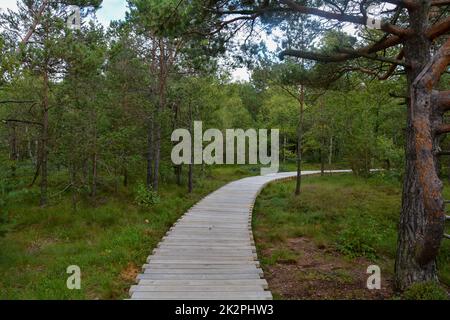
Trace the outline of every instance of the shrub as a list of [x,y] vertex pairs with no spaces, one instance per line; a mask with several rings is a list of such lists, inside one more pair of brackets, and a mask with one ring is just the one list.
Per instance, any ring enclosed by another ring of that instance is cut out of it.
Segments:
[[339,235],[337,239],[337,249],[344,254],[352,258],[363,256],[374,260],[377,256],[374,246],[380,241],[381,235],[381,231],[375,220],[369,216],[365,216],[363,220],[358,219],[355,217],[350,220],[349,224]]
[[435,282],[422,282],[420,283],[416,283],[410,286],[403,294],[403,298],[409,300],[449,300],[449,295],[447,291],[441,286]]
[[159,203],[160,199],[157,193],[151,189],[148,189],[144,184],[140,183],[136,189],[135,202],[137,205],[148,208],[158,203]]
[[391,170],[380,171],[372,173],[370,179],[373,183],[381,185],[391,185],[398,186],[403,180],[403,171],[395,169],[391,169]]

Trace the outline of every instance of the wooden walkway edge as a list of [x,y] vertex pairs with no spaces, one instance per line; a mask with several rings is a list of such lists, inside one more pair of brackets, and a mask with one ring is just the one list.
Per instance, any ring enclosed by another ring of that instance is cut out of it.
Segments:
[[[266,300],[273,299],[262,271],[259,267],[251,226],[251,219],[254,202],[264,186],[273,181],[295,178],[296,172],[285,172],[270,175],[250,177],[231,182],[205,197],[184,214],[171,228],[144,264],[142,272],[137,278],[137,284],[131,287],[130,292],[131,299],[172,300]],[[303,171],[302,175],[320,174],[320,171]],[[350,170],[335,170],[334,172],[347,172]]]

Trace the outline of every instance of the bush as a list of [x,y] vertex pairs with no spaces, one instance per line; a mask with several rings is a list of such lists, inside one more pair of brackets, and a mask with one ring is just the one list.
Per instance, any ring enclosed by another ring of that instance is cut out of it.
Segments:
[[160,199],[157,193],[151,189],[148,189],[144,184],[140,183],[137,188],[136,190],[135,201],[137,205],[148,208],[158,203],[159,203]]
[[449,300],[449,295],[447,291],[441,286],[435,282],[423,282],[421,283],[416,283],[410,286],[403,294],[403,298],[409,300]]
[[394,185],[398,186],[403,180],[403,171],[395,169],[391,169],[391,170],[380,171],[372,173],[370,180],[377,184],[384,185],[382,184],[389,185]]
[[370,259],[374,259],[377,258],[376,250],[373,246],[379,242],[381,237],[381,231],[375,220],[368,215],[361,220],[355,217],[351,218],[349,224],[339,235],[337,239],[337,249],[344,254],[352,258],[365,256]]

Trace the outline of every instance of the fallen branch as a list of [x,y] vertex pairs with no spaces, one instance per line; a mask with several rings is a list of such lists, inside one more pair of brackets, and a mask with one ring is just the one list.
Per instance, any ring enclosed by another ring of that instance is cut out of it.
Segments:
[[4,123],[12,122],[28,124],[43,126],[43,124],[38,122],[25,120],[13,119],[2,119],[1,121]]
[[36,101],[30,100],[2,100],[1,102],[0,100],[0,104],[22,104],[29,103],[33,103]]

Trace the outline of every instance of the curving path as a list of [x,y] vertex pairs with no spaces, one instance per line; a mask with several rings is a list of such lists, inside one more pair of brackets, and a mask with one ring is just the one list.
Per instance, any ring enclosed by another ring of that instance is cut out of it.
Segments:
[[[137,276],[138,283],[130,288],[131,299],[153,299],[170,300],[185,299],[202,300],[208,299],[233,300],[263,300],[272,299],[267,282],[263,278],[263,271],[259,267],[251,226],[252,209],[257,196],[266,184],[278,180],[295,178],[296,172],[286,172],[274,174],[244,178],[227,184],[209,195],[195,205],[178,220],[148,258],[147,263],[143,265],[143,272]],[[320,174],[320,171],[303,171],[302,175]],[[347,172],[350,170],[335,170],[334,172]]]

